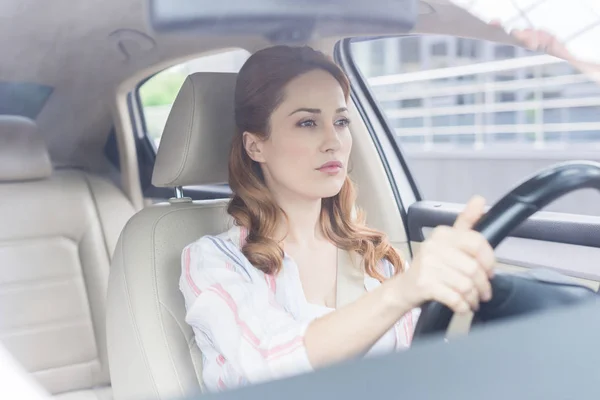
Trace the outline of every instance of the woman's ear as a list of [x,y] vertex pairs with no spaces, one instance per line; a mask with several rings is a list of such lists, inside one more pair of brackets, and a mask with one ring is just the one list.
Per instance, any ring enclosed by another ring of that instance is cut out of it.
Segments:
[[260,163],[265,162],[263,150],[263,141],[255,135],[248,132],[243,132],[243,143],[245,151],[252,160]]

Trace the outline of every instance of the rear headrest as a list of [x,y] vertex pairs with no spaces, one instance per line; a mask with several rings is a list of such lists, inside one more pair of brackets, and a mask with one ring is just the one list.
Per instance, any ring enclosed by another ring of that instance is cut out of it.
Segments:
[[48,151],[45,142],[38,132],[37,126],[34,121],[24,117],[7,115],[0,115],[0,182],[8,182],[34,180],[48,178],[52,172],[52,167]]
[[209,184],[224,183],[228,181],[228,160],[230,144],[235,132],[234,107],[234,93],[237,73],[207,73],[203,72],[189,75],[179,92],[168,117],[158,150],[152,178],[153,185],[159,187],[170,187]]

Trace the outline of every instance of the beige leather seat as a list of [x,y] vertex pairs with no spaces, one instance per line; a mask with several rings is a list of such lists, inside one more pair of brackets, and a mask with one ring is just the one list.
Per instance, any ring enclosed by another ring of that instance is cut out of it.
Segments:
[[110,399],[111,395],[105,334],[105,300],[111,256],[119,233],[134,210],[124,195],[111,183],[99,177],[76,170],[53,171],[45,144],[34,122],[28,119],[14,116],[0,116],[0,340],[15,357],[49,392],[64,400],[93,399]]
[[[188,198],[176,198],[166,203],[150,206],[137,213],[127,224],[120,237],[112,264],[108,291],[107,327],[111,379],[116,400],[141,399],[174,399],[198,393],[201,389],[202,356],[195,342],[192,330],[185,322],[185,306],[179,287],[181,253],[185,245],[206,234],[220,233],[228,228],[230,220],[225,211],[227,200],[193,201]],[[190,76],[185,82],[174,104],[161,140],[153,176],[153,184],[162,187],[179,187],[191,185],[223,183],[227,181],[227,162],[230,140],[234,131],[233,98],[236,74],[198,73]]]

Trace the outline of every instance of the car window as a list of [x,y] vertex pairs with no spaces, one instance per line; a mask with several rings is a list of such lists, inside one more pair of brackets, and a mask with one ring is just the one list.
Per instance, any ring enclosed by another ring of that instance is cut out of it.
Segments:
[[0,115],[16,115],[25,117],[35,119],[42,109],[54,89],[48,86],[30,82],[0,82]]
[[[352,59],[361,72],[384,115],[425,199],[463,203],[475,193],[483,194],[489,203],[493,203],[520,181],[543,168],[561,161],[577,159],[600,161],[600,87],[563,60],[529,51],[519,47],[472,39],[432,35],[427,36],[393,37],[354,41],[351,46]],[[549,206],[547,210],[583,214],[600,215],[600,203],[597,192],[583,190],[566,196]]]
[[153,144],[157,148],[173,103],[184,81],[188,75],[198,72],[238,72],[250,53],[242,49],[233,49],[214,54],[200,57],[172,67],[158,73],[147,80],[138,88],[146,133]]

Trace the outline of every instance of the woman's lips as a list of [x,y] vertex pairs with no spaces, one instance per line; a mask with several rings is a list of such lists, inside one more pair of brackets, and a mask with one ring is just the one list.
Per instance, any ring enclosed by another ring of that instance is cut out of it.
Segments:
[[317,169],[320,171],[329,174],[336,174],[341,171],[341,170],[343,166],[341,162],[337,161],[332,161],[324,164],[320,167]]

